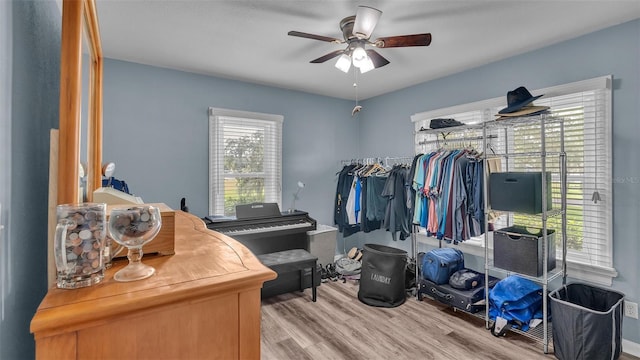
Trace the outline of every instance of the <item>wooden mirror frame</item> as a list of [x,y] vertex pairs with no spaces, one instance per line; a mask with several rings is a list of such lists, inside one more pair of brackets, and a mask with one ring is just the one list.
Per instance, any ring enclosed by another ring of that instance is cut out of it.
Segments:
[[59,136],[57,190],[57,204],[76,203],[81,201],[79,183],[81,114],[82,102],[82,55],[83,31],[86,36],[90,54],[87,124],[87,167],[86,172],[87,180],[86,189],[87,201],[92,201],[94,190],[101,187],[102,137],[102,92],[103,60],[96,5],[95,0],[63,0],[62,19],[60,97],[59,122]]

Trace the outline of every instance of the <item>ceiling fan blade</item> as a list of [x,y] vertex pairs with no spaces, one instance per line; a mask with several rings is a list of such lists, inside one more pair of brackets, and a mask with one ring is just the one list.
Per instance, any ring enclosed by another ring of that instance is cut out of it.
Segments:
[[422,46],[428,46],[431,42],[431,38],[432,38],[430,33],[424,33],[426,34],[402,35],[400,36],[384,37],[376,39],[373,43],[376,47],[380,48],[399,47]]
[[309,62],[312,63],[322,63],[326,61],[336,57],[339,55],[343,54],[345,52],[344,48],[343,50],[337,50],[320,57]]
[[369,39],[382,13],[383,12],[379,10],[371,7],[360,5],[357,10],[356,16],[352,31],[353,35],[360,39]]
[[389,64],[389,61],[381,55],[374,50],[370,49],[367,49],[366,52],[368,56],[374,64],[374,68],[378,68],[386,65]]
[[329,42],[339,43],[343,43],[345,41],[340,39],[324,36],[307,33],[296,31],[289,31],[288,34],[289,36],[293,36],[312,39],[317,40]]

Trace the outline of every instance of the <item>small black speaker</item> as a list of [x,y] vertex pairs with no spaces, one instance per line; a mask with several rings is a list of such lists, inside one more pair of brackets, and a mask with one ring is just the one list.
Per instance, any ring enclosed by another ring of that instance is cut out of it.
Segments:
[[186,198],[183,197],[180,202],[180,207],[181,211],[187,212],[188,213],[189,211],[187,206],[186,205]]

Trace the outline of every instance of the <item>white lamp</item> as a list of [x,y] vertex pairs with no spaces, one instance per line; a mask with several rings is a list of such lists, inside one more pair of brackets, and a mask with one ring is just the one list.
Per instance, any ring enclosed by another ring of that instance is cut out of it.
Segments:
[[305,186],[305,185],[302,181],[298,181],[297,185],[298,187],[297,191],[293,194],[292,205],[288,212],[291,213],[295,212],[295,204],[297,199],[299,199],[299,194],[301,191]]
[[338,60],[335,65],[335,67],[342,71],[346,73],[349,71],[351,64],[351,58],[346,54],[342,54],[338,59]]

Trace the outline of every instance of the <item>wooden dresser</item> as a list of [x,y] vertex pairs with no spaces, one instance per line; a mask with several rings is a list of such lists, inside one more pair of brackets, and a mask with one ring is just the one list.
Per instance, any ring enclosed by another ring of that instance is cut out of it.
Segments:
[[156,274],[148,279],[126,283],[115,282],[112,275],[127,263],[126,259],[116,261],[112,268],[108,270],[102,283],[91,287],[73,290],[51,288],[41,303],[31,322],[31,330],[36,340],[36,359],[81,359],[90,358],[113,359],[145,358],[150,359],[260,359],[260,290],[264,282],[276,278],[276,273],[261,264],[249,250],[233,239],[208,229],[200,219],[190,214],[176,211],[175,224],[175,254],[170,256],[143,257],[143,263],[156,267]]

